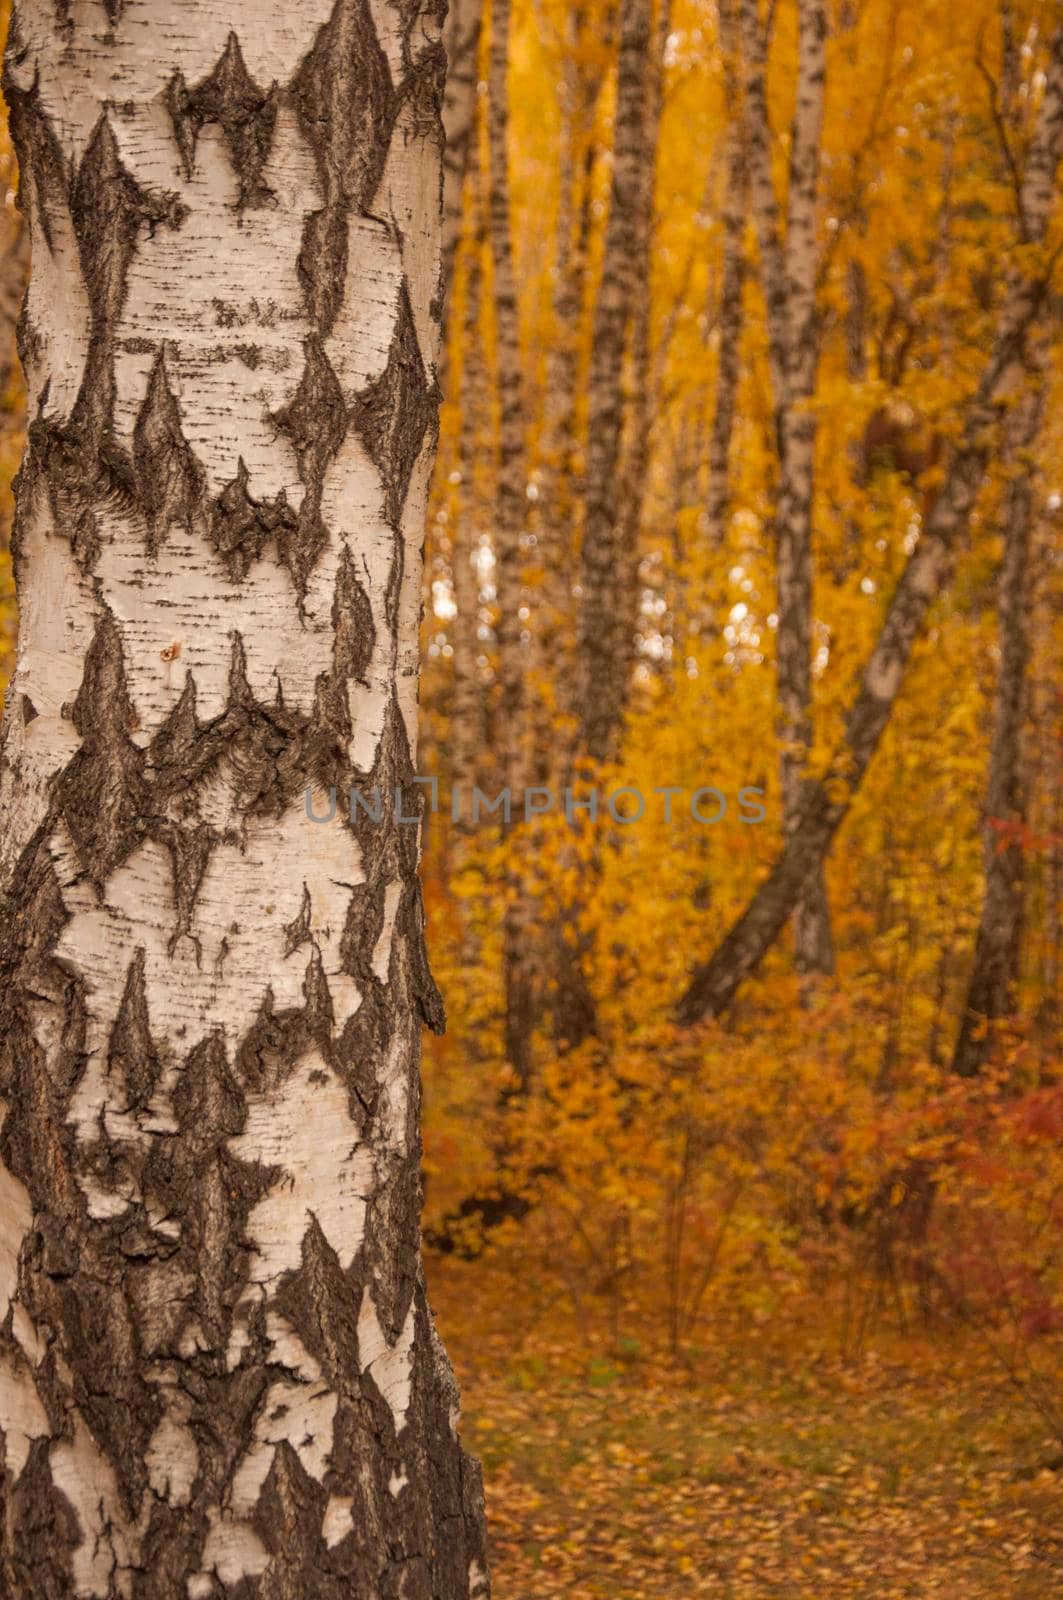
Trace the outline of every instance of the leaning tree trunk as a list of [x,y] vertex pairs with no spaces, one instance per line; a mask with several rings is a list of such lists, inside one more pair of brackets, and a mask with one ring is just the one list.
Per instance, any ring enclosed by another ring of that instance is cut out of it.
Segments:
[[[0,1091],[7,1105],[0,1144],[0,1407],[4,1494],[0,1591],[19,1598],[349,1600],[353,1594],[447,1600],[486,1595],[480,1477],[456,1439],[456,1385],[433,1328],[419,1255],[419,1022],[442,1022],[423,947],[417,828],[396,819],[413,814],[420,564],[426,485],[435,447],[442,54],[435,6],[371,10],[366,0],[307,0],[296,8],[254,0],[146,0],[132,8],[22,0],[11,31],[6,76],[34,264],[22,330],[31,423],[18,500],[19,658],[7,705],[0,813]],[[315,826],[306,801],[334,787],[382,788],[390,803]]]
[[1012,264],[994,341],[975,393],[964,408],[961,434],[943,483],[895,589],[839,741],[822,779],[805,786],[799,816],[772,868],[711,958],[696,968],[675,1012],[678,1022],[688,1025],[725,1011],[743,982],[758,966],[792,914],[812,873],[819,871],[875,753],[903,683],[912,649],[928,610],[944,586],[959,539],[973,511],[992,453],[998,448],[1009,395],[1020,381],[1032,327],[1044,304],[1059,253],[1046,251],[1045,239],[1056,196],[1055,172],[1063,155],[1063,29],[1053,34],[1046,67],[1043,99],[1020,190],[1020,250]]

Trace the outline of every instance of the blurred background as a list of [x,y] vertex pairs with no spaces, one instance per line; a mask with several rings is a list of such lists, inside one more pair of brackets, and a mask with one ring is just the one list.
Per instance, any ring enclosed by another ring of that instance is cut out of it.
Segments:
[[[468,1437],[485,1464],[496,1600],[606,1596],[1051,1596],[1063,1581],[1063,1091],[1060,1070],[1063,443],[1060,207],[1033,182],[1060,63],[1058,6],[1041,0],[719,0],[455,0],[448,20],[441,435],[427,542],[420,771],[440,779],[423,862],[433,964],[449,1025],[425,1050],[426,1243],[431,1296],[462,1385]],[[16,625],[9,552],[12,483],[25,427],[14,327],[27,264],[5,120],[0,145],[0,681],[9,673]],[[890,649],[903,575],[935,539],[948,554],[913,624],[911,652],[879,680],[885,727],[862,763],[846,757],[846,724],[872,651]],[[742,972],[727,939],[789,842],[804,862],[795,893]],[[471,815],[471,787],[513,795],[513,815]],[[1036,307],[1013,338],[1008,309],[1024,283],[1037,282]],[[694,1004],[689,980],[716,955],[717,1001]],[[718,789],[727,809],[711,824],[690,814],[698,787]],[[524,820],[528,787],[550,788],[560,803]],[[740,789],[761,790],[762,822],[742,821]],[[839,801],[836,834],[816,832],[816,808]]]

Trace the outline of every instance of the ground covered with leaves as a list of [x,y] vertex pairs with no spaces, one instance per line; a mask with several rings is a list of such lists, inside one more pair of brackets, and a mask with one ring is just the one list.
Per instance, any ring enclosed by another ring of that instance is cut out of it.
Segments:
[[556,1319],[529,1318],[521,1305],[488,1307],[468,1267],[433,1261],[430,1270],[433,1304],[462,1385],[465,1438],[485,1467],[495,1600],[724,1596],[805,1600],[885,1600],[938,1595],[954,1600],[1033,1600],[1063,1593],[1063,1448],[1029,1394],[1023,1394],[981,1337],[967,1333],[884,1335],[854,1355],[772,1329],[756,1329],[672,1362],[656,1358],[627,1336],[614,1357],[579,1354],[578,1330]]

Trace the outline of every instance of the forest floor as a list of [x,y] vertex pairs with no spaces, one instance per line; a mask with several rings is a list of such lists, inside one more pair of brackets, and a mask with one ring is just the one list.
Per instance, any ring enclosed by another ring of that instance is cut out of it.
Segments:
[[482,1305],[473,1269],[429,1261],[431,1298],[462,1387],[464,1443],[484,1463],[494,1600],[531,1600],[707,1596],[744,1600],[894,1600],[941,1595],[949,1600],[1033,1600],[1063,1594],[1063,1445],[980,1341],[946,1331],[937,1338],[884,1336],[848,1360],[804,1340],[781,1351],[766,1334],[698,1354],[681,1366],[643,1356],[630,1338],[625,1359],[577,1358],[575,1331],[525,1317]]

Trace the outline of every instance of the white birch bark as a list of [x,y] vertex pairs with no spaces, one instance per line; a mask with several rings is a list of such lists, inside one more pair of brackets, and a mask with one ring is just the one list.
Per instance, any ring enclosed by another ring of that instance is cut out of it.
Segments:
[[[453,1376],[431,1324],[419,1254],[419,1023],[442,1024],[423,946],[416,826],[343,814],[348,787],[398,789],[412,814],[423,514],[436,437],[434,372],[439,324],[440,17],[434,6],[363,0],[110,0],[23,0],[11,25],[6,74],[34,267],[21,333],[31,417],[15,527],[22,618],[0,770],[0,1091],[6,1106],[0,1145],[0,1438],[4,1467],[0,1590],[13,1596],[113,1600],[348,1600],[352,1595],[459,1599],[486,1594],[479,1470],[459,1449]],[[333,822],[309,820],[306,791],[322,817],[330,785],[342,795]]]
[[[766,42],[755,0],[741,0],[742,45],[747,71],[745,105],[748,133],[750,184],[766,309],[779,467],[779,483],[775,521],[778,611],[776,638],[780,780],[785,831],[792,834],[800,811],[811,728],[812,525],[816,426],[813,404],[820,343],[815,296],[819,252],[816,237],[819,161],[824,107],[826,10],[823,0],[800,0],[796,103],[792,125],[785,237],[780,239],[778,207],[773,184],[766,86]],[[821,869],[811,872],[794,912],[795,950],[798,969],[804,973],[830,972],[834,965],[828,901]]]

